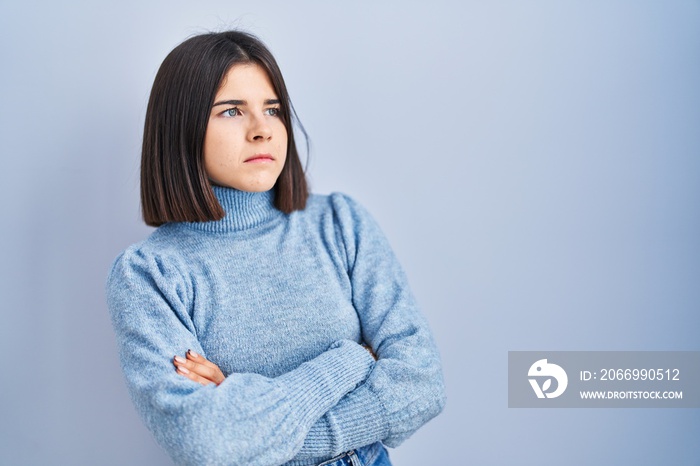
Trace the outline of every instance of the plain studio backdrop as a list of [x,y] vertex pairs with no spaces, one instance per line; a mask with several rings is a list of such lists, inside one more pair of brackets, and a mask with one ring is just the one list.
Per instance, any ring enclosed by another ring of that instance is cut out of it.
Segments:
[[406,269],[412,288],[435,334],[443,357],[448,397],[447,409],[391,454],[396,465],[621,465],[700,465],[700,409],[508,409],[507,404],[507,352],[515,350],[700,350],[700,2],[696,0],[638,1],[557,1],[553,0],[320,2],[211,1],[27,2],[3,0],[0,4],[0,104],[1,300],[0,465],[169,465],[170,460],[143,426],[128,397],[105,304],[104,281],[116,254],[152,231],[140,221],[138,182],[141,137],[147,99],[158,65],[175,45],[193,34],[239,26],[260,36],[275,54],[286,77],[291,97],[313,143],[308,170],[314,192],[342,191],[356,198],[375,215]]

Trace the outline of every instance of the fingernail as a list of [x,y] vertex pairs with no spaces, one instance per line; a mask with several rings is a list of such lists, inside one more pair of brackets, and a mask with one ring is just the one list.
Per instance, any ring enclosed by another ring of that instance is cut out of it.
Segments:
[[184,374],[189,374],[189,370],[183,366],[180,366],[176,369],[179,371]]
[[174,358],[176,362],[184,364],[186,361],[185,359],[179,356],[175,356]]
[[200,357],[199,356],[199,354],[198,354],[190,349],[189,348],[187,352],[193,357],[196,358]]

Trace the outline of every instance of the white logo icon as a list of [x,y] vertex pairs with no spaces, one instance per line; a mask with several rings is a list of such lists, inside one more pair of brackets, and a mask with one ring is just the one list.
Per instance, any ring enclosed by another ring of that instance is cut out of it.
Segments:
[[[535,362],[530,368],[528,372],[529,377],[538,377],[542,378],[547,377],[541,387],[536,379],[530,378],[529,381],[538,398],[555,398],[561,395],[566,389],[568,382],[568,378],[566,372],[559,365],[548,363],[546,359],[542,359]],[[556,389],[550,393],[546,391],[551,387],[552,377],[557,381]]]

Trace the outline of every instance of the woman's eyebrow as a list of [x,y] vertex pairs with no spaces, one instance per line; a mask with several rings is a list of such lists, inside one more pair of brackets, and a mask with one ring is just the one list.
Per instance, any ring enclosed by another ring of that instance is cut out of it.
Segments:
[[247,102],[244,100],[228,100],[224,101],[220,101],[213,104],[213,108],[214,107],[222,105],[235,105],[233,106],[240,105],[247,105]]
[[[235,106],[239,105],[243,106],[247,105],[247,101],[243,100],[228,100],[224,101],[220,101],[213,104],[213,107],[224,105],[231,105]],[[279,99],[266,99],[264,102],[265,105],[272,105],[281,103]]]

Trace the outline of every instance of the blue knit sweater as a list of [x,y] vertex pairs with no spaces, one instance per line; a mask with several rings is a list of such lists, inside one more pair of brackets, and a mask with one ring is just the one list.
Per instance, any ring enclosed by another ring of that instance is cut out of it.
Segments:
[[[363,208],[345,195],[310,196],[306,209],[287,215],[273,208],[272,192],[252,193],[217,187],[213,189],[227,215],[222,220],[198,223],[169,223],[160,227],[145,241],[130,247],[116,259],[107,282],[107,298],[129,392],[146,425],[177,463],[197,465],[312,465],[345,451],[380,441],[395,447],[443,409],[444,389],[438,353],[424,318],[420,315],[399,264],[376,223]],[[227,377],[221,385],[202,386],[176,373],[171,358],[184,355],[188,348],[201,354],[219,366]],[[375,361],[361,343],[371,346],[379,359]]]

